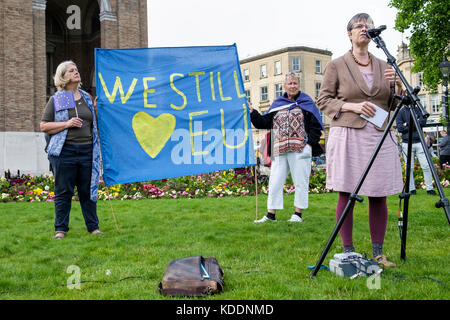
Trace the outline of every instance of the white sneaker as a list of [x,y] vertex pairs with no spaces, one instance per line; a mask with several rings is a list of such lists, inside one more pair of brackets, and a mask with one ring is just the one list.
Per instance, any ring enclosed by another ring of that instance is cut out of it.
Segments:
[[276,220],[269,219],[266,215],[264,217],[258,220],[254,220],[254,223],[263,223],[267,221],[275,222],[278,220],[274,219]]
[[289,220],[287,221],[290,222],[303,222],[302,218],[297,215],[298,214],[293,214]]

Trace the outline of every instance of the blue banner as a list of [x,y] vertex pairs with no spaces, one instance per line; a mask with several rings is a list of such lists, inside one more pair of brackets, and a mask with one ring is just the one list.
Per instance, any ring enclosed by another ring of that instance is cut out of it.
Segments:
[[236,45],[223,46],[127,49],[95,49],[98,118],[103,167],[103,178],[106,185],[143,181],[197,174],[246,166],[255,165],[255,161],[249,111],[247,106],[236,47]]

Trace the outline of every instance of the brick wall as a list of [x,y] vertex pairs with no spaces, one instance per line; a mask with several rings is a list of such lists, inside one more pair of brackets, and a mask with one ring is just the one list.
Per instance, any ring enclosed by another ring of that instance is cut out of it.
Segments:
[[39,126],[40,121],[46,102],[46,50],[45,27],[45,11],[43,10],[33,9],[33,80],[34,84],[33,87],[34,91],[33,116],[32,120],[33,124],[33,131],[40,131]]
[[[0,0],[0,176],[8,169],[17,172],[37,174],[48,172],[48,164],[44,150],[45,140],[39,129],[40,118],[47,101],[46,92],[47,70],[46,49],[46,12],[50,5],[59,4],[78,4],[85,9],[87,1],[97,0],[74,0],[64,2],[60,0],[36,1],[33,9],[33,0]],[[147,0],[110,0],[112,15],[100,22],[100,38],[83,39],[66,43],[55,43],[54,70],[62,60],[72,59],[79,65],[83,83],[88,86],[92,80],[95,65],[93,53],[95,47],[114,48],[147,47]]]
[[4,56],[5,58],[4,49],[4,45],[5,23],[5,18],[4,9],[5,5],[3,1],[0,1],[0,132],[5,131],[6,120],[5,99],[5,80],[3,76],[4,74]]
[[[0,131],[33,132],[39,132],[39,122],[46,103],[46,60],[45,11],[32,7],[32,0],[1,0],[0,5]],[[101,33],[100,40],[88,41],[81,43],[71,43],[69,47],[63,44],[58,44],[59,48],[58,53],[55,57],[54,70],[58,63],[69,58],[81,66],[81,73],[84,84],[91,85],[94,65],[93,55],[87,55],[82,52],[93,52],[95,47],[112,48],[130,48],[147,47],[147,7],[146,0],[111,0],[111,10],[118,17],[116,21],[107,20],[101,21]]]
[[[116,13],[117,21],[112,21],[106,20],[101,23],[102,32],[102,48],[142,48],[148,46],[147,25],[147,0],[111,0],[111,7],[113,12]],[[103,37],[103,35],[107,35],[107,37]]]
[[31,1],[23,0],[3,0],[2,11],[3,23],[0,31],[3,35],[3,55],[1,63],[3,64],[2,80],[3,96],[2,110],[1,114],[2,118],[0,121],[3,125],[0,129],[2,131],[18,131],[23,132],[34,131],[34,68],[33,31],[33,15]]

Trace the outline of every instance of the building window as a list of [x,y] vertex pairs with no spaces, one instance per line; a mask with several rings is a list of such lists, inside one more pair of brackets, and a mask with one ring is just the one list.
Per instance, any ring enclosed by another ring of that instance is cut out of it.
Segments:
[[266,78],[267,76],[267,71],[265,63],[264,65],[261,65],[260,68],[260,78]]
[[318,74],[321,74],[322,72],[322,65],[320,60],[316,60],[316,71],[314,71]]
[[276,98],[283,95],[283,93],[282,84],[275,84],[275,98]]
[[425,110],[427,110],[427,96],[425,95],[421,95],[423,96],[419,96],[419,98],[420,102]]
[[250,90],[245,90],[246,99],[251,105],[251,99]]
[[249,69],[244,69],[244,81],[250,81],[250,78]]
[[261,102],[266,101],[268,101],[268,90],[267,86],[265,86],[260,88],[260,100]]
[[423,78],[423,72],[419,72],[418,74],[417,72],[417,85],[421,87],[421,88],[424,87]]
[[430,96],[430,101],[431,113],[439,113],[439,106],[440,102],[439,95],[437,94],[433,94],[431,95]]
[[281,61],[275,61],[274,66],[274,75],[277,75],[281,74]]
[[292,58],[292,71],[297,72],[301,71],[300,70],[300,59],[299,57],[296,57]]
[[318,98],[320,93],[321,86],[321,82],[316,82],[315,85],[315,97]]

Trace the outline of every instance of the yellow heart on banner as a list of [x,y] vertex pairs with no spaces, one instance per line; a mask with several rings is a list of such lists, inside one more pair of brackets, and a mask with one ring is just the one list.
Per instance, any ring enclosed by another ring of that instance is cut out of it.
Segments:
[[162,114],[155,118],[144,112],[137,112],[132,119],[132,127],[136,137],[141,146],[150,157],[155,158],[160,152],[171,136],[175,128],[176,123],[176,119],[173,115],[166,113]]

